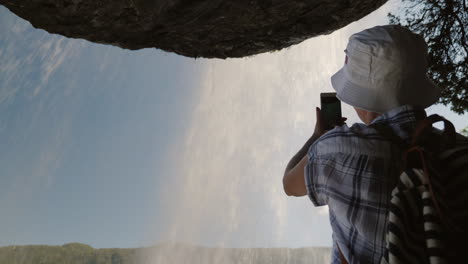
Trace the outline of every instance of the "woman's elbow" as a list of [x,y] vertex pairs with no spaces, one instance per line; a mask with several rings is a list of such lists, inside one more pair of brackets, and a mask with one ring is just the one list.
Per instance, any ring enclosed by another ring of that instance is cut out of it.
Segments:
[[287,196],[291,196],[292,194],[290,190],[290,188],[288,184],[287,174],[285,172],[285,174],[282,181],[283,185],[283,189],[284,191]]
[[293,183],[290,178],[286,177],[288,176],[286,173],[285,176],[283,178],[283,187],[284,191],[287,196],[301,196],[297,191]]

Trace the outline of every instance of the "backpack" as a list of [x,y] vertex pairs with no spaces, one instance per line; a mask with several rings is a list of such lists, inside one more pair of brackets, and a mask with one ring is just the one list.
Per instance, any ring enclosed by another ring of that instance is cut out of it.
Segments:
[[[403,150],[402,160],[403,164],[399,180],[391,195],[386,234],[386,248],[380,264],[407,263],[466,263],[466,245],[468,245],[468,139],[456,133],[452,123],[438,115],[431,115],[417,123],[410,145],[404,144],[401,139],[381,127],[374,127],[384,137],[399,145]],[[444,122],[444,131],[439,131],[433,128],[432,124],[440,121]]]

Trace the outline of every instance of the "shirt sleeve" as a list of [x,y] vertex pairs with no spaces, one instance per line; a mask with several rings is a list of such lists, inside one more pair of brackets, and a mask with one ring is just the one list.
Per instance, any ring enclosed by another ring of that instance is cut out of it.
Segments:
[[317,152],[317,142],[315,142],[309,149],[307,156],[308,156],[308,161],[304,169],[304,174],[307,192],[310,199],[315,206],[320,206],[327,205],[327,198],[324,192],[324,188],[327,187],[319,183],[324,181],[320,177],[322,176],[320,172],[322,170],[320,162],[320,158]]

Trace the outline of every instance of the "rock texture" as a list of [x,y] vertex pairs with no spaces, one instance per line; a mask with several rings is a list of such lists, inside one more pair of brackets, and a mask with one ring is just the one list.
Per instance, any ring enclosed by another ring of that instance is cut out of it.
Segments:
[[19,16],[29,21],[35,27],[73,38],[82,38],[94,42],[113,45],[128,49],[157,48],[191,57],[223,58],[232,57],[241,57],[281,49],[318,35],[327,34],[363,17],[383,4],[388,0],[209,0],[35,0],[0,0],[0,3]]

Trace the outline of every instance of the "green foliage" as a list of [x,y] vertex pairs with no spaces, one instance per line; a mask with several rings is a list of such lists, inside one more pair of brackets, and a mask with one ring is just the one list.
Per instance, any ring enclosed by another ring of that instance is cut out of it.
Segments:
[[152,263],[177,264],[187,263],[194,264],[202,264],[219,263],[226,264],[249,263],[261,264],[284,263],[306,264],[311,263],[330,263],[331,248],[285,248],[213,248],[183,244],[172,244],[166,243],[157,245],[150,247],[130,249],[95,249],[83,244],[73,243],[60,246],[46,246],[42,245],[24,246],[16,246],[0,247],[0,264],[131,264],[135,263],[146,264]]
[[467,137],[468,137],[468,127],[466,127],[462,129],[458,132],[461,134]]
[[414,32],[421,34],[425,39],[428,45],[429,57],[428,55],[429,67],[428,74],[435,84],[442,88],[442,95],[439,102],[445,105],[451,105],[451,109],[458,114],[462,114],[468,111],[468,94],[467,90],[468,86],[467,78],[468,72],[468,40],[467,35],[468,17],[467,0],[402,0],[399,12],[388,15],[391,24],[399,24],[408,28]]
[[0,247],[0,264],[130,264],[137,263],[137,249],[94,249],[88,245],[77,243],[72,243],[61,246],[31,245],[32,246],[16,246]]

